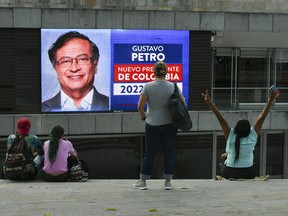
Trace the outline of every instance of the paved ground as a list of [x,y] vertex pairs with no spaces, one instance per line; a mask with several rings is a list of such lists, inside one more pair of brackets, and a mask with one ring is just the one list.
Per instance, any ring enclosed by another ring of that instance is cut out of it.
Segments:
[[5,216],[111,216],[119,215],[124,216],[175,216],[192,216],[197,215],[201,216],[208,215],[218,216],[250,215],[248,216],[288,215],[288,179],[270,179],[267,181],[255,181],[249,180],[245,181],[211,180],[173,180],[173,190],[169,191],[163,191],[163,180],[153,180],[147,181],[148,190],[142,191],[131,188],[131,186],[137,180],[98,180],[94,179],[87,182],[71,183],[73,182],[61,183],[31,182],[13,182],[5,180],[0,180],[0,215]]

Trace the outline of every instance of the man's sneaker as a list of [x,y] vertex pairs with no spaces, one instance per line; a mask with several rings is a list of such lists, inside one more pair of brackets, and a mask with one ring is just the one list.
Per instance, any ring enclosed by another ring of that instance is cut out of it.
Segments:
[[132,185],[132,186],[134,189],[145,190],[147,189],[146,180],[143,180],[141,179],[137,181],[138,182]]
[[172,188],[171,180],[170,179],[166,179],[164,183],[164,190],[171,190]]

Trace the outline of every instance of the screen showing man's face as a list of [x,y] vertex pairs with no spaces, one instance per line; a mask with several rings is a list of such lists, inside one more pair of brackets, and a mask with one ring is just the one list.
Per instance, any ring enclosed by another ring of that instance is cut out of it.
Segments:
[[[83,112],[106,111],[110,111],[111,93],[111,30],[105,29],[41,29],[41,106],[42,112]],[[100,60],[97,59],[101,56]]]
[[73,97],[72,94],[86,94],[92,89],[94,80],[94,76],[96,72],[96,66],[95,62],[91,59],[92,55],[90,45],[87,40],[79,39],[72,39],[66,43],[59,49],[56,52],[56,63],[55,68],[57,75],[61,88],[68,96]]
[[[166,77],[167,81],[173,82],[177,83],[185,98],[188,105],[189,101],[189,31],[175,30],[135,30],[113,29],[41,29],[41,102],[42,112],[67,112],[136,111],[140,93],[146,83],[155,80],[153,65],[158,61],[164,61],[167,66],[167,73]],[[100,56],[99,61],[89,58],[93,56]],[[81,94],[86,96],[80,97]]]

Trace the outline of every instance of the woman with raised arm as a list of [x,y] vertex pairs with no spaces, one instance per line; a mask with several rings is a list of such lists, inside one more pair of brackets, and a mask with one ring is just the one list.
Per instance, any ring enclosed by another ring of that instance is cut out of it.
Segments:
[[205,101],[209,107],[213,112],[218,120],[220,124],[226,140],[226,146],[225,150],[227,157],[224,163],[222,171],[222,176],[227,179],[251,179],[255,178],[255,171],[253,162],[254,158],[253,152],[256,144],[258,136],[261,131],[263,123],[268,114],[271,107],[274,99],[278,96],[277,92],[271,91],[270,96],[266,104],[261,112],[257,118],[252,128],[248,120],[242,119],[237,122],[235,128],[231,128],[226,120],[219,111],[215,105],[211,100],[207,89],[202,95]]

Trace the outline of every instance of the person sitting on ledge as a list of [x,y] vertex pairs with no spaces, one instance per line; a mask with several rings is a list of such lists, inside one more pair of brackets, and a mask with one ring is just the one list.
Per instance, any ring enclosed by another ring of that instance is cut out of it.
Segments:
[[235,128],[231,128],[226,120],[219,111],[215,105],[211,100],[209,96],[208,89],[203,93],[201,94],[209,107],[213,112],[217,118],[220,124],[226,140],[226,149],[225,147],[226,154],[221,156],[227,156],[222,168],[222,176],[226,179],[251,179],[255,178],[255,171],[253,162],[254,158],[253,152],[256,144],[257,144],[257,138],[261,131],[263,123],[272,105],[274,99],[278,96],[277,92],[270,91],[270,96],[266,104],[254,123],[253,127],[251,127],[250,123],[247,119],[242,119],[237,122]]

